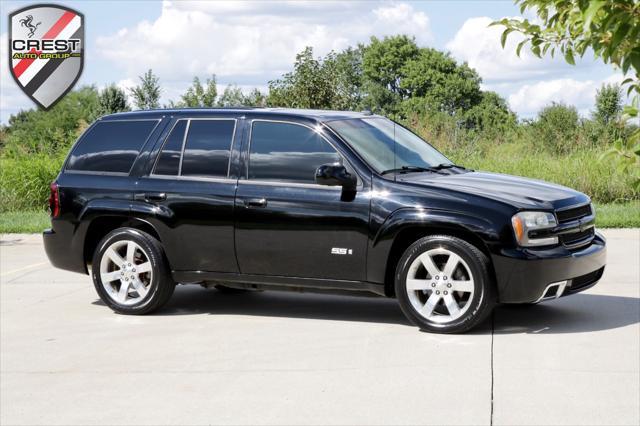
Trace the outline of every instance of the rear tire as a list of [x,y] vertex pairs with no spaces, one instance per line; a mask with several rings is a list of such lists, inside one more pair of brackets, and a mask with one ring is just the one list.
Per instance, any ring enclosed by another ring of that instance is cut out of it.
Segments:
[[115,312],[123,314],[141,315],[153,312],[163,306],[169,299],[173,293],[176,284],[171,277],[170,270],[160,242],[150,235],[142,231],[132,228],[118,228],[105,236],[98,245],[93,257],[92,268],[92,276],[96,290],[101,300]]
[[491,312],[495,303],[495,285],[489,272],[489,259],[476,247],[461,239],[445,235],[426,236],[417,241],[406,250],[397,265],[395,279],[395,292],[401,308],[407,318],[424,331],[442,333],[461,333],[471,329],[483,321]]

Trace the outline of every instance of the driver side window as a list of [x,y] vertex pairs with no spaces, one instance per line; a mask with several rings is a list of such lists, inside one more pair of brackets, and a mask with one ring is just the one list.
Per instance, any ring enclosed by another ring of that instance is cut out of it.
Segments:
[[261,121],[254,121],[252,125],[249,155],[248,179],[262,181],[273,181],[311,184],[315,183],[315,171],[320,165],[340,162],[340,156],[334,148],[316,132],[304,126],[292,123]]

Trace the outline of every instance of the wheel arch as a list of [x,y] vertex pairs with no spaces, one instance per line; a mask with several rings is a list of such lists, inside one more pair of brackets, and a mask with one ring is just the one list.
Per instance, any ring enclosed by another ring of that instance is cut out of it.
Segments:
[[499,239],[499,231],[488,220],[459,212],[433,211],[418,211],[414,209],[402,209],[405,211],[397,211],[385,222],[377,234],[370,253],[374,255],[370,264],[370,270],[376,268],[376,258],[380,258],[380,252],[385,253],[377,267],[377,275],[383,277],[385,288],[385,294],[389,297],[395,297],[394,279],[397,263],[407,248],[416,241],[430,235],[446,235],[456,237],[468,242],[480,250],[488,258],[490,273],[495,277],[491,259],[490,242]]
[[145,232],[149,234],[161,242],[161,239],[156,229],[148,222],[142,219],[136,218],[123,214],[111,214],[109,215],[101,215],[92,219],[88,225],[85,236],[83,253],[85,264],[90,264],[98,244],[102,238],[110,232],[118,228],[125,227],[133,228]]

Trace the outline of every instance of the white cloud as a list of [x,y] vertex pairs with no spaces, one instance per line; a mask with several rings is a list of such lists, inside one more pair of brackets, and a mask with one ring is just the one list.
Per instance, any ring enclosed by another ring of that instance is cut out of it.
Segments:
[[524,78],[540,78],[569,66],[563,63],[561,59],[552,59],[548,57],[538,58],[523,47],[519,58],[515,53],[517,44],[524,37],[516,33],[509,34],[504,50],[501,45],[500,38],[504,27],[496,26],[489,26],[494,19],[487,17],[475,17],[466,20],[453,39],[446,44],[446,48],[450,51],[454,57],[462,61],[466,61],[472,67],[476,69],[485,81],[499,81],[520,80]]
[[582,116],[587,116],[592,108],[597,90],[604,83],[620,83],[623,78],[621,74],[614,74],[603,80],[577,80],[569,78],[565,78],[541,81],[535,83],[522,85],[516,90],[508,96],[508,101],[511,108],[523,116],[533,116],[542,108],[554,102],[561,102],[566,104],[575,106]]
[[189,80],[193,75],[205,76],[214,73],[223,81],[242,84],[263,83],[289,70],[297,53],[307,46],[313,46],[316,56],[365,41],[372,35],[382,36],[404,32],[414,36],[421,45],[431,40],[429,18],[423,12],[415,11],[412,5],[406,3],[332,2],[233,2],[167,2],[163,3],[160,17],[153,21],[143,21],[130,28],[123,28],[111,35],[97,38],[97,43],[102,55],[124,69],[129,79],[151,68],[164,80]]
[[0,123],[6,123],[10,115],[14,114],[23,109],[33,108],[35,105],[20,89],[10,74],[9,67],[10,62],[4,60],[8,55],[8,34],[3,32],[0,36],[0,58],[2,58],[2,65],[0,68]]

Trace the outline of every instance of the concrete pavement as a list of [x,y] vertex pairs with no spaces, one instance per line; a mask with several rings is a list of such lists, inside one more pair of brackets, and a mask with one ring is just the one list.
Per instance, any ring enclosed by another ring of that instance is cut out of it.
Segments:
[[536,306],[501,306],[492,318],[471,334],[445,336],[422,333],[407,323],[393,299],[266,292],[228,295],[194,286],[179,286],[168,306],[157,314],[143,317],[117,316],[98,300],[89,277],[53,269],[47,262],[39,236],[5,234],[0,240],[0,424],[526,424],[640,424],[640,230],[608,230],[609,263],[602,281],[587,292]]

